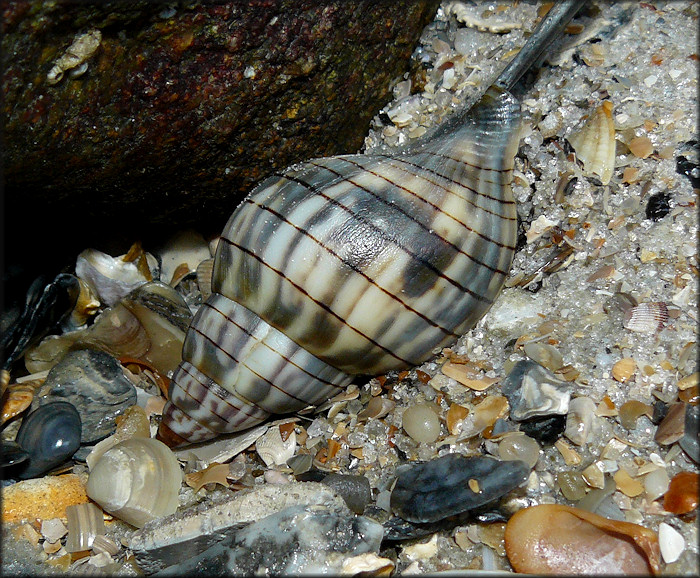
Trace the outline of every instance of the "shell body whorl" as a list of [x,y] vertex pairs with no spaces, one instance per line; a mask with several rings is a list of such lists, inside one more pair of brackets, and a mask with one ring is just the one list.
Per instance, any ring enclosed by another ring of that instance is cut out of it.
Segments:
[[183,349],[183,362],[174,375],[160,436],[172,443],[194,442],[254,425],[272,413],[284,413],[326,400],[348,384],[353,374],[375,375],[420,364],[473,326],[493,302],[504,282],[514,254],[518,219],[511,189],[513,162],[517,149],[520,124],[519,102],[506,91],[492,87],[474,107],[419,147],[390,155],[352,155],[315,159],[271,177],[257,186],[232,215],[220,239],[215,261],[211,296],[194,318]]

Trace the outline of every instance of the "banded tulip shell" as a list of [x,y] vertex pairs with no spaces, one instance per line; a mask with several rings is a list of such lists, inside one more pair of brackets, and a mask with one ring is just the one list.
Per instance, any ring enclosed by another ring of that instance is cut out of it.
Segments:
[[160,441],[149,438],[136,437],[121,442],[104,453],[89,474],[86,490],[88,496],[106,511],[128,523],[139,528],[149,521],[175,512],[178,505],[178,495],[182,480],[182,475],[178,461],[170,449]]
[[518,220],[510,186],[520,123],[519,103],[507,92],[491,88],[455,131],[433,139],[417,151],[396,155],[352,155],[314,160],[262,182],[233,214],[219,241],[212,284],[213,293],[194,318],[183,347],[183,361],[174,374],[159,436],[176,445],[206,440],[219,434],[251,427],[275,413],[286,413],[321,403],[345,388],[356,374],[375,375],[420,364],[476,324],[501,289],[514,255]]
[[[517,234],[517,216],[511,186],[514,158],[519,143],[520,104],[507,90],[532,62],[533,47],[540,52],[551,40],[536,33],[557,34],[561,28],[540,26],[518,56],[475,106],[456,115],[418,146],[393,154],[360,154],[314,159],[272,176],[258,185],[232,214],[218,243],[212,281],[212,294],[195,316],[183,346],[183,361],[174,374],[158,437],[172,446],[203,441],[223,433],[253,427],[272,414],[292,412],[328,400],[350,383],[353,375],[375,375],[420,364],[474,326],[492,304],[503,285],[513,258]],[[543,24],[570,18],[580,6],[572,0],[548,15]]]

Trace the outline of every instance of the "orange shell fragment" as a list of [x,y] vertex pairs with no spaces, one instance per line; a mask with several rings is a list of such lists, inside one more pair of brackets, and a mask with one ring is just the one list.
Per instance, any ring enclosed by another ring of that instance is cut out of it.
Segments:
[[582,574],[645,575],[658,573],[660,556],[658,537],[656,533],[636,524],[608,519],[581,509],[557,504],[550,504],[521,509],[508,522],[505,532],[505,547],[510,563],[517,572],[536,574],[554,574],[565,575]]

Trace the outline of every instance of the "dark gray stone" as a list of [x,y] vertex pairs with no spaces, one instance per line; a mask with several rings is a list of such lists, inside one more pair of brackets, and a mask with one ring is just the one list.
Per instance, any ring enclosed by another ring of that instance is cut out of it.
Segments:
[[[499,461],[485,456],[467,457],[457,454],[450,454],[424,463],[402,465],[397,468],[397,480],[391,495],[391,507],[393,512],[405,520],[418,523],[434,522],[475,509],[495,501],[523,483],[529,475],[530,468],[524,461]],[[478,486],[477,490],[469,486],[472,479]]]
[[337,491],[342,497],[349,508],[356,514],[362,514],[365,508],[371,500],[371,489],[369,481],[365,476],[357,475],[348,475],[332,473],[325,477],[322,482]]

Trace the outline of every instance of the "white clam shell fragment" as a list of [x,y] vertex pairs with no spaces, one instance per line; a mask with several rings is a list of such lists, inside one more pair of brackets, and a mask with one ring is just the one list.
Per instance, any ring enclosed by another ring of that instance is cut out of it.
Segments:
[[599,177],[603,185],[607,185],[611,179],[615,163],[615,132],[612,114],[613,106],[611,101],[605,101],[594,112],[580,129],[569,137],[568,141],[575,150],[577,158],[583,163],[585,176],[591,176],[595,175]]
[[296,448],[296,434],[293,429],[286,441],[282,439],[279,427],[272,427],[265,434],[256,441],[255,447],[258,454],[268,467],[285,464],[294,455]]
[[662,522],[659,526],[659,544],[662,557],[667,564],[677,561],[681,554],[685,549],[685,540],[681,534],[674,528],[668,524]]
[[178,495],[182,480],[182,476],[179,464],[173,452],[163,443],[151,438],[133,438],[121,442],[106,452],[95,465],[89,476],[86,489],[89,497],[101,506],[104,510],[130,524],[139,528],[149,521],[175,512],[178,505]]
[[76,275],[90,286],[101,301],[110,306],[115,304],[134,289],[150,280],[139,269],[136,263],[132,261],[124,261],[123,256],[115,258],[95,249],[86,249],[77,256]]
[[644,302],[625,311],[623,324],[625,328],[635,332],[646,333],[650,333],[661,330],[666,324],[669,318],[667,305],[663,302]]

